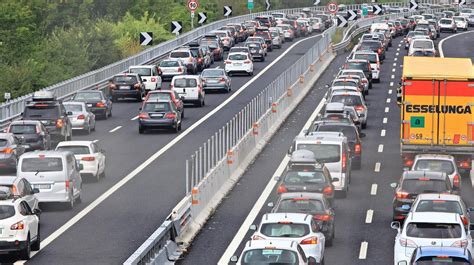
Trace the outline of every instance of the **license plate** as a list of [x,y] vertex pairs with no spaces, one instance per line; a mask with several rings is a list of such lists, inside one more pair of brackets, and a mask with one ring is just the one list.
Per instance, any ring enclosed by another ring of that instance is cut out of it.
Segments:
[[119,86],[119,89],[130,89],[130,87],[128,86]]
[[185,97],[186,95],[186,93],[179,93],[177,94],[181,97]]
[[401,207],[403,210],[408,210],[412,207],[410,205],[406,204]]
[[43,189],[50,189],[51,187],[51,185],[49,184],[36,184],[32,185],[34,187],[32,188]]
[[92,107],[92,104],[87,104],[88,107]]
[[233,65],[238,66],[242,66],[242,64],[240,63],[236,63]]
[[150,114],[150,117],[155,118],[162,118],[163,116],[163,114]]
[[208,80],[208,83],[218,83],[218,80]]

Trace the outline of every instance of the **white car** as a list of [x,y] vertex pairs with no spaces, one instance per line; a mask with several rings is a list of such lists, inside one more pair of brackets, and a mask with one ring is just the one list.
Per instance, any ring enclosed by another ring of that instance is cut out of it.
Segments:
[[164,59],[166,60],[162,60],[159,64],[159,71],[161,72],[161,76],[163,80],[166,79],[170,79],[175,76],[178,75],[185,75],[187,72],[186,64],[185,66],[182,61],[178,59]]
[[1,233],[0,242],[2,246],[0,253],[18,253],[21,260],[30,260],[31,251],[39,251],[41,238],[40,240],[39,209],[32,210],[26,201],[22,198],[14,198],[9,188],[5,187],[0,189],[0,235]]
[[141,65],[139,66],[130,66],[128,72],[131,73],[135,73],[139,74],[145,86],[145,90],[148,91],[158,90],[162,88],[162,80],[160,76],[156,65]]
[[279,31],[277,30],[269,30],[270,34],[272,37],[272,46],[276,48],[281,48],[284,38],[281,37]]
[[225,62],[225,69],[226,73],[230,76],[234,73],[246,73],[251,76],[253,75],[254,71],[253,63],[248,53],[243,53],[240,52],[236,53],[231,53],[229,54],[227,59]]
[[370,64],[372,72],[372,78],[373,82],[379,83],[380,81],[380,66],[381,62],[377,53],[373,52],[365,51],[355,51],[353,55],[352,59],[359,59],[368,60]]
[[456,24],[457,29],[461,29],[465,31],[467,31],[468,27],[468,21],[466,17],[462,16],[454,16],[453,19]]
[[467,18],[471,15],[474,14],[474,9],[468,8],[464,8],[460,10],[459,15],[460,16]]
[[369,82],[363,71],[364,70],[352,69],[342,69],[338,74],[338,76],[343,75],[358,75],[361,79],[362,84],[363,82],[364,88],[364,92],[365,90],[367,95],[368,94],[369,86]]
[[197,106],[201,107],[205,105],[205,94],[201,77],[197,75],[182,75],[178,76],[174,76],[170,83],[171,90],[175,91],[182,98],[183,102],[196,104]]
[[288,264],[311,265],[316,265],[317,263],[314,257],[306,257],[298,242],[294,241],[268,240],[251,240],[246,243],[241,255],[240,258],[236,256],[231,257],[230,262],[236,263],[236,265],[251,264],[273,264],[273,260],[277,264]]
[[436,54],[436,51],[434,43],[432,40],[423,39],[419,39],[415,38],[416,39],[412,39],[408,52],[408,56],[412,56],[414,54],[415,50],[420,50],[429,51],[435,54]]
[[418,170],[428,171],[443,172],[447,174],[450,180],[452,187],[456,190],[460,190],[462,181],[461,180],[461,176],[457,169],[456,162],[454,157],[450,155],[432,154],[420,154],[415,156],[411,170]]
[[354,107],[359,115],[361,122],[362,129],[365,129],[367,125],[368,109],[367,105],[361,92],[349,91],[334,91],[329,98],[328,103],[333,102],[339,102],[345,105]]
[[450,32],[455,33],[457,32],[457,28],[456,24],[452,18],[441,18],[438,23],[440,28],[440,32],[447,31],[452,31]]
[[285,40],[289,41],[293,41],[294,37],[295,39],[294,33],[289,25],[285,24],[278,24],[277,27],[282,29],[283,31],[284,36]]
[[320,230],[317,224],[314,220],[311,215],[300,213],[266,213],[262,218],[260,223],[257,228],[254,224],[251,228],[256,231],[252,236],[252,240],[265,240],[298,241],[306,256],[315,258],[319,264],[323,264],[325,247],[325,236],[318,230]]
[[466,248],[472,253],[472,239],[470,233],[465,231],[463,222],[458,213],[428,212],[410,212],[405,220],[403,228],[398,220],[391,223],[391,227],[397,230],[398,232],[395,238],[394,251],[394,265],[398,265],[399,263],[404,261],[408,262],[413,252],[417,247],[426,246],[437,247],[446,246]]
[[58,151],[69,151],[73,153],[77,161],[79,161],[83,168],[80,172],[82,177],[89,177],[93,179],[98,182],[101,177],[105,177],[106,162],[106,158],[104,152],[95,142],[91,141],[65,141],[58,143],[56,149]]

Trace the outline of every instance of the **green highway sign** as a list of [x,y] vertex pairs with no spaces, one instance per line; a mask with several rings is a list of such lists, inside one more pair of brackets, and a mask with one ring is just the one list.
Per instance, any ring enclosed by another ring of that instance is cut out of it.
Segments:
[[253,0],[248,0],[247,7],[249,10],[255,9],[254,8],[254,4]]

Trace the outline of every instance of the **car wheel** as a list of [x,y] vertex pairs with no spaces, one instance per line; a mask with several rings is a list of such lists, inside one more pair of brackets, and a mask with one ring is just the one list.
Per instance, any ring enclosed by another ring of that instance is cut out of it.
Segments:
[[142,94],[140,93],[137,97],[137,101],[140,102],[142,101]]
[[96,129],[96,123],[94,120],[94,126],[92,127],[92,131],[95,131]]
[[109,111],[109,117],[112,117],[112,107]]
[[73,195],[71,191],[70,198],[70,202],[66,202],[66,205],[68,209],[73,209],[74,207],[75,200]]
[[88,135],[91,133],[91,125],[89,122],[88,128],[85,130]]
[[341,193],[341,198],[346,198],[347,197],[348,187],[346,190],[342,190]]
[[253,76],[253,71],[249,73],[249,76]]
[[181,118],[182,120],[185,116],[184,115],[184,107],[181,113]]
[[145,132],[145,128],[141,126],[139,126],[139,134],[144,134]]
[[330,238],[326,238],[325,246],[330,247],[333,245],[333,238],[332,237]]
[[367,125],[367,123],[366,122],[362,124],[362,129],[366,129]]
[[20,250],[19,254],[19,258],[22,260],[29,260],[30,258],[31,250],[30,239],[30,235],[28,234],[24,249]]
[[113,103],[117,102],[117,97],[116,96],[112,96],[112,102],[115,102]]
[[108,111],[106,110],[104,113],[103,117],[106,121],[108,119],[109,115]]
[[38,228],[36,241],[32,244],[31,249],[31,250],[35,251],[39,251],[40,249],[40,245],[41,239],[40,234],[41,236],[40,231],[40,226],[38,223]]
[[67,136],[67,140],[70,141],[72,140],[72,130],[71,128]]

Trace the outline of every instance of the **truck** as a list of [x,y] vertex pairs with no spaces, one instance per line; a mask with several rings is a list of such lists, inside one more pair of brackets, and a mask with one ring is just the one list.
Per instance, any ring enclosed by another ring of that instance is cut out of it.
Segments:
[[454,156],[459,170],[461,174],[469,176],[474,152],[474,68],[469,58],[446,58],[424,57],[404,57],[402,79],[400,84],[400,92],[399,105],[401,109],[400,138],[401,154],[405,168],[411,168],[415,154],[449,154]]

